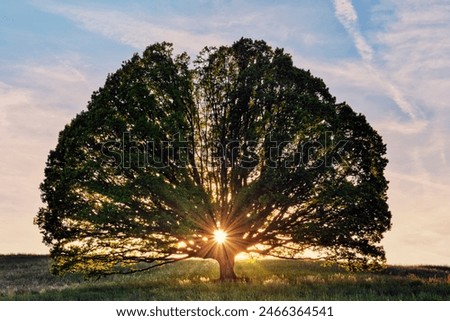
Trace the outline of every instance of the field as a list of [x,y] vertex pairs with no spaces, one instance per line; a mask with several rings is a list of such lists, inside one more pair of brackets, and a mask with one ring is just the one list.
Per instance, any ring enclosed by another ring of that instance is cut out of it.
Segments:
[[215,300],[281,300],[286,301],[313,300],[450,300],[450,267],[428,266],[390,266],[382,272],[370,273],[351,273],[333,266],[324,267],[317,263],[310,262],[275,260],[256,260],[250,259],[237,262],[236,271],[238,275],[250,280],[231,283],[222,283],[215,281],[218,277],[218,266],[215,261],[197,260],[186,261],[161,267],[149,272],[131,275],[107,277],[96,280],[84,280],[82,276],[74,275],[59,277],[51,275],[48,270],[49,258],[45,256],[27,255],[0,256],[0,300],[82,300],[86,301],[95,300]]

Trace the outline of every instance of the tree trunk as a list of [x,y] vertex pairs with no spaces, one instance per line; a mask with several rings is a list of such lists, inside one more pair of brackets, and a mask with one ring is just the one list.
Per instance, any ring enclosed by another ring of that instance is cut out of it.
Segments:
[[235,257],[236,256],[225,252],[224,255],[222,255],[215,259],[218,261],[220,270],[220,280],[223,281],[233,281],[237,279],[237,277],[234,271]]

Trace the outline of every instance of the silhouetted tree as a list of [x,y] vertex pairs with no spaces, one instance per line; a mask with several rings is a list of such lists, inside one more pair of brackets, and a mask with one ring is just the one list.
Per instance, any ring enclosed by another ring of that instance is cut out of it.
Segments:
[[108,76],[104,87],[93,93],[86,110],[75,117],[60,134],[56,148],[50,152],[41,189],[44,204],[35,220],[44,235],[44,242],[50,246],[54,273],[81,271],[88,274],[130,273],[192,257],[216,259],[220,264],[220,279],[235,279],[234,260],[239,252],[251,252],[285,258],[301,258],[312,252],[315,258],[346,264],[353,269],[365,269],[382,265],[386,258],[380,243],[384,232],[389,229],[391,216],[386,201],[387,182],[383,173],[387,161],[384,157],[386,150],[381,138],[361,114],[356,114],[346,103],[337,103],[321,79],[312,76],[310,72],[294,67],[291,57],[281,49],[273,49],[264,42],[242,39],[229,47],[205,48],[192,64],[185,53],[174,57],[170,43],[160,43],[148,47],[141,56],[136,54],[116,72]]

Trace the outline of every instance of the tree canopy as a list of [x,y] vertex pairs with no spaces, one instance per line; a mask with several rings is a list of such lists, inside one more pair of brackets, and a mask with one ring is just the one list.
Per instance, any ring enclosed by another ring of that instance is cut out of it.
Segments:
[[316,258],[347,265],[357,270],[383,265],[386,255],[379,242],[391,225],[386,193],[388,184],[384,176],[386,148],[380,136],[368,123],[363,115],[355,113],[346,103],[337,103],[322,80],[293,65],[292,57],[279,48],[273,49],[264,42],[244,38],[229,46],[205,47],[192,63],[187,54],[174,55],[171,43],[158,43],[150,46],[140,55],[136,54],[106,79],[105,85],[93,94],[86,110],[77,115],[60,133],[57,146],[49,155],[41,188],[44,205],[35,219],[51,252],[54,273],[81,271],[87,274],[129,273],[188,258],[213,258],[219,261],[222,279],[235,279],[233,268],[236,254],[246,252],[294,259],[312,255]]

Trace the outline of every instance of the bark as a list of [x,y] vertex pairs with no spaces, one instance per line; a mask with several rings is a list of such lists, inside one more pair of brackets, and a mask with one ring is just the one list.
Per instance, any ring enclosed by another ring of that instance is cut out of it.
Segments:
[[223,281],[233,281],[237,279],[237,277],[234,271],[235,260],[235,256],[234,254],[224,253],[225,254],[221,256],[216,258],[219,264],[220,272],[220,280]]

